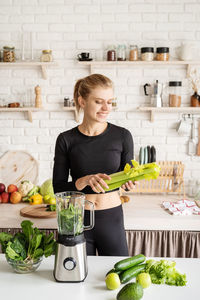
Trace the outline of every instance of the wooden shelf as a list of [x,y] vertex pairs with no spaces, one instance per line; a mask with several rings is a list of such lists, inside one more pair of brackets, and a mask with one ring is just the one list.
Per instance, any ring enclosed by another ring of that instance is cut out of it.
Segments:
[[80,120],[80,114],[77,112],[76,107],[63,107],[62,109],[65,111],[73,111],[74,113],[75,118],[76,122],[79,122]]
[[14,108],[4,107],[0,107],[0,112],[27,112],[28,118],[29,121],[32,122],[32,112],[36,112],[44,110],[42,109],[44,108],[28,107],[24,107]]
[[138,110],[141,111],[149,111],[151,114],[151,122],[155,121],[154,120],[155,113],[175,113],[192,114],[200,114],[200,107],[160,107],[162,108],[154,107],[138,107]]
[[42,75],[43,79],[47,79],[47,73],[46,68],[49,67],[54,66],[58,66],[58,63],[56,62],[47,62],[29,61],[18,61],[14,62],[0,62],[0,68],[3,67],[37,67],[41,68]]
[[156,66],[156,65],[160,66],[179,65],[186,65],[187,67],[187,75],[191,66],[200,65],[200,61],[186,61],[176,60],[162,61],[158,61],[154,60],[149,62],[147,61],[140,61],[142,60],[134,61],[98,61],[92,60],[94,61],[78,61],[78,64],[88,66],[90,67],[90,73],[93,73],[93,68],[96,66],[108,66],[106,67],[115,66],[125,66],[123,67],[129,66],[133,66],[131,67],[138,66],[143,66],[141,65],[148,66]]

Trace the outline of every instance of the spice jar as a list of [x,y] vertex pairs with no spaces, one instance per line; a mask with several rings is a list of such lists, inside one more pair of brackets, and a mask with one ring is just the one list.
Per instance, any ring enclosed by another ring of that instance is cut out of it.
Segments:
[[11,47],[5,46],[3,48],[3,62],[15,62],[15,47]]
[[194,107],[200,107],[200,95],[196,94],[198,93],[196,91],[191,97],[191,106]]
[[156,60],[161,61],[168,61],[169,59],[169,48],[167,47],[158,47],[156,50]]
[[125,61],[126,59],[126,46],[124,45],[119,45],[117,51],[117,60],[120,61]]
[[40,61],[43,62],[51,62],[53,59],[52,54],[52,50],[44,50],[43,49],[42,54],[40,58]]
[[179,107],[181,106],[181,102],[182,86],[182,82],[180,81],[170,81],[169,84],[169,106],[172,107]]
[[130,45],[129,58],[130,61],[137,61],[138,59],[138,49],[137,45]]
[[112,45],[108,47],[107,56],[107,61],[116,61],[116,52],[115,47],[116,46]]
[[142,47],[141,50],[141,59],[144,61],[152,61],[154,57],[154,48],[152,47]]

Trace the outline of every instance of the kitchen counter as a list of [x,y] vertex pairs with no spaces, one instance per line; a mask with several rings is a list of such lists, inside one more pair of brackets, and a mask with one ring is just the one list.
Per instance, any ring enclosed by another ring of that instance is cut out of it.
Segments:
[[[196,215],[188,216],[174,216],[170,214],[161,207],[162,201],[175,201],[179,200],[178,196],[170,195],[138,195],[130,195],[130,201],[123,204],[125,229],[128,230],[179,230],[200,231],[200,216]],[[0,204],[0,228],[19,228],[21,221],[25,219],[24,217],[20,216],[20,209],[28,204],[23,203],[14,205],[12,204]],[[56,229],[57,225],[56,218],[47,219],[43,219],[31,218],[32,222],[38,227],[42,229]]]
[[[15,273],[6,261],[5,257],[2,253],[0,256],[0,276],[1,298],[6,299],[24,300],[28,298],[29,300],[42,299],[54,300],[59,299],[90,300],[115,300],[118,292],[125,285],[121,285],[120,288],[112,291],[108,290],[105,285],[105,275],[107,271],[113,267],[114,263],[121,259],[120,257],[100,257],[88,256],[88,275],[85,281],[80,283],[56,283],[53,277],[54,258],[53,256],[43,260],[38,270],[33,273],[25,274],[19,274]],[[149,288],[144,290],[144,295],[142,299],[147,300],[161,300],[180,300],[197,299],[199,292],[199,280],[197,275],[200,268],[200,259],[191,259],[175,258],[177,269],[182,273],[186,273],[188,284],[184,287],[179,287],[164,285],[156,285],[152,284]]]

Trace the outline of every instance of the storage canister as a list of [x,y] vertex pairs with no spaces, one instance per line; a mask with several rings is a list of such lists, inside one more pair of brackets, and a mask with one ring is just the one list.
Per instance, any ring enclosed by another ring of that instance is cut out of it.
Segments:
[[107,55],[107,61],[116,61],[116,53],[115,46],[114,45],[110,45],[108,48]]
[[117,60],[120,61],[125,61],[126,59],[126,46],[124,45],[118,45],[117,52]]
[[182,86],[182,82],[180,81],[170,81],[169,84],[169,106],[172,107],[180,107],[181,105]]
[[156,60],[161,61],[168,61],[169,59],[169,47],[158,47],[156,50]]
[[142,47],[141,50],[141,59],[144,61],[152,61],[154,57],[154,48],[152,47]]
[[15,62],[15,47],[4,46],[3,49],[3,62]]
[[137,45],[130,45],[129,56],[129,60],[132,61],[137,61],[138,59],[138,49]]

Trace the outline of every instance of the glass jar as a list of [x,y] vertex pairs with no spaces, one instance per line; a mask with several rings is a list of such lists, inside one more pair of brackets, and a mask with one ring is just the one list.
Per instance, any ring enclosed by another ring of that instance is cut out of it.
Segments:
[[180,81],[170,81],[169,84],[169,106],[172,107],[180,107],[181,105],[182,86],[182,82]]
[[154,58],[154,48],[152,47],[142,47],[141,50],[141,59],[144,61],[152,61]]
[[138,49],[137,45],[130,45],[129,56],[129,61],[137,61],[138,59]]
[[196,91],[191,97],[191,107],[200,107],[200,95],[196,94],[198,93]]
[[52,50],[43,50],[42,53],[40,60],[42,62],[51,62],[53,59],[52,54]]
[[107,55],[107,61],[116,61],[116,50],[114,49],[116,49],[114,45],[110,45],[108,48]]
[[169,48],[167,47],[158,47],[156,50],[156,60],[161,61],[168,61],[169,59]]
[[126,59],[126,46],[124,45],[119,45],[117,49],[117,60],[120,61],[125,61]]
[[11,47],[5,46],[3,48],[3,62],[15,62],[15,47]]

